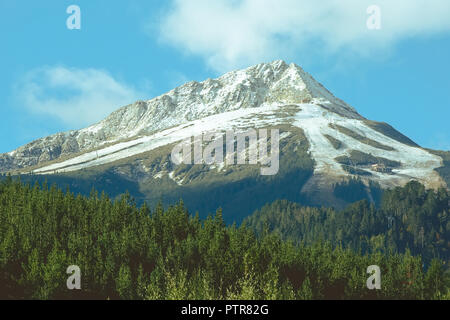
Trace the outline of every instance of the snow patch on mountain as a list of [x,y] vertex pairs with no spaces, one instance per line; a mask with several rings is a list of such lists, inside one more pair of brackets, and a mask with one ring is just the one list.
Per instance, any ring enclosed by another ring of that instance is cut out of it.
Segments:
[[[388,137],[369,127],[361,120],[349,119],[317,107],[311,104],[304,104],[296,115],[294,125],[302,128],[310,144],[310,152],[316,163],[315,174],[331,177],[344,177],[349,175],[335,159],[344,155],[350,156],[351,150],[356,150],[379,157],[401,162],[401,167],[393,170],[394,175],[387,174],[371,171],[372,179],[377,181],[384,187],[392,187],[406,183],[412,179],[418,180],[430,187],[442,186],[442,178],[433,170],[442,166],[442,159],[420,148],[406,145]],[[389,151],[371,146],[331,128],[329,124],[336,124],[347,128],[375,141],[391,146],[395,150]],[[336,150],[325,135],[329,135],[339,140],[344,144],[341,149]]]

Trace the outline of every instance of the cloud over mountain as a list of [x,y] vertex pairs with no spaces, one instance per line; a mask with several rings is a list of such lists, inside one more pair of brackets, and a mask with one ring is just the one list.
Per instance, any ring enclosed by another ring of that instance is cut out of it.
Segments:
[[[404,38],[429,35],[450,31],[450,2],[446,0],[414,0],[380,0],[376,1],[358,0],[324,0],[320,1],[300,0],[241,0],[237,1],[221,0],[214,1],[202,0],[192,0],[188,1],[174,0],[171,7],[161,21],[160,36],[163,41],[189,53],[203,57],[211,68],[222,71],[258,62],[286,56],[302,50],[307,50],[311,53],[334,53],[343,48],[352,53],[363,54],[373,53],[376,48],[382,50],[388,48]],[[368,17],[367,8],[374,4],[380,6],[382,29],[377,31],[369,30],[366,24]]]

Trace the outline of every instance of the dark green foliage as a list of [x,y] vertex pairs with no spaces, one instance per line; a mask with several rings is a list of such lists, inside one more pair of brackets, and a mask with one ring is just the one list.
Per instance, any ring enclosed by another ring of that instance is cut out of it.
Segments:
[[345,127],[335,124],[331,124],[330,122],[329,126],[334,129],[363,143],[379,149],[390,151],[394,151],[395,149],[389,146],[385,145],[382,144],[376,141],[361,135]]
[[335,196],[349,203],[351,203],[365,199],[379,206],[381,199],[383,191],[379,184],[370,180],[367,185],[358,177],[356,178],[352,178],[342,182],[334,185],[333,192]]
[[258,233],[262,233],[266,227],[282,236],[285,241],[289,239],[299,243],[312,244],[319,240],[329,241],[335,246],[342,246],[366,253],[380,252],[389,253],[404,253],[409,249],[413,255],[421,255],[428,265],[433,258],[439,258],[449,263],[450,257],[450,243],[449,192],[442,188],[437,191],[427,190],[420,184],[416,182],[411,182],[403,188],[397,188],[384,192],[381,202],[381,207],[377,208],[365,200],[355,203],[340,211],[328,208],[310,208],[286,201],[278,201],[264,207],[246,220],[249,225]]
[[125,178],[113,170],[109,169],[100,173],[82,169],[84,170],[77,171],[76,174],[68,173],[64,173],[45,175],[21,175],[20,178],[23,182],[33,184],[37,182],[41,184],[45,181],[50,185],[56,184],[60,189],[65,190],[68,188],[75,193],[79,193],[88,196],[93,188],[101,190],[113,198],[120,197],[126,190],[138,201],[145,197],[140,191],[140,185],[136,182]]
[[[441,262],[436,260],[428,273],[423,272],[421,259],[407,254],[383,255],[378,252],[370,255],[362,255],[340,247],[333,249],[330,243],[316,242],[312,246],[298,245],[283,240],[276,234],[263,231],[259,238],[247,227],[225,226],[221,211],[203,221],[189,215],[182,202],[165,210],[160,205],[151,211],[145,204],[139,208],[128,194],[114,201],[93,191],[89,197],[77,196],[46,185],[33,187],[8,179],[0,184],[0,298],[62,299],[79,298],[118,299],[341,299],[350,298],[369,299],[373,298],[412,299],[448,298],[446,281]],[[353,219],[362,219],[358,230],[352,230],[362,235],[369,234],[373,219],[367,215],[375,210],[366,203],[358,203],[353,211],[361,213]],[[382,290],[372,292],[366,288],[367,266],[377,264],[383,271]],[[77,264],[81,268],[82,288],[79,292],[66,289],[66,267]],[[424,201],[440,207],[426,191]],[[312,211],[314,215],[323,216],[328,212]],[[318,225],[317,234],[325,238]],[[441,222],[447,217],[439,216]],[[442,193],[439,197],[448,196]]]

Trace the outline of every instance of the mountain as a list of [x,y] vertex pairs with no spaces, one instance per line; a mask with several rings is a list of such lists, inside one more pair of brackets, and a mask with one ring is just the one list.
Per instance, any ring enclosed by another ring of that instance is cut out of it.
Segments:
[[[363,193],[373,202],[377,188],[388,188],[404,185],[411,180],[417,180],[429,188],[446,187],[448,182],[449,153],[423,149],[411,140],[387,124],[367,120],[352,107],[336,97],[297,65],[276,61],[228,73],[216,79],[209,79],[203,82],[190,82],[152,100],[137,102],[119,109],[102,121],[84,129],[57,134],[32,142],[9,153],[0,155],[0,172],[21,175],[24,180],[47,180],[86,194],[93,186],[114,196],[128,190],[138,201],[167,202],[183,198],[189,209],[199,211],[202,216],[218,207],[223,207],[227,221],[240,220],[266,203],[282,198],[307,204],[343,207],[348,201],[335,189],[355,177]],[[245,132],[251,129],[278,129],[280,134],[279,172],[272,176],[260,175],[260,165],[188,164],[175,165],[171,158],[171,152],[178,143],[193,136],[214,132]]]

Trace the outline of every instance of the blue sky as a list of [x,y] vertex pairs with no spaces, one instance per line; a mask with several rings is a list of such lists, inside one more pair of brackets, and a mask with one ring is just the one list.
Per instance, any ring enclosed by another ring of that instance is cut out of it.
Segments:
[[[150,99],[190,80],[200,81],[219,76],[224,72],[279,58],[300,65],[336,95],[355,107],[358,112],[369,119],[388,122],[424,147],[450,150],[449,120],[450,116],[450,2],[446,0],[400,0],[396,1],[382,0],[325,0],[320,2],[305,0],[189,0],[155,1],[133,0],[126,1],[86,0],[56,1],[0,0],[0,100],[1,128],[0,152],[7,152],[33,140],[56,132],[77,129],[94,123],[118,108],[139,99]],[[66,27],[67,7],[74,4],[81,8],[81,30],[70,30]],[[381,30],[368,30],[366,22],[371,16],[365,9],[375,3],[380,9]]]

